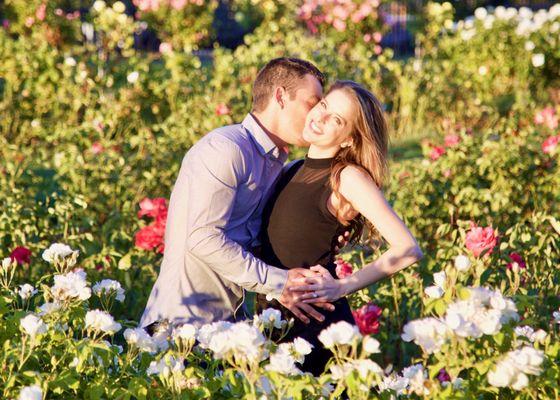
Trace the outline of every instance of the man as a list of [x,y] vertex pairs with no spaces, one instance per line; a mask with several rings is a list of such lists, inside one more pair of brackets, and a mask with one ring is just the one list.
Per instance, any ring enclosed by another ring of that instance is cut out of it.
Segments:
[[[299,59],[281,58],[271,61],[260,71],[254,83],[252,112],[246,116],[242,123],[219,128],[207,134],[187,152],[171,195],[165,235],[165,251],[159,275],[139,325],[151,329],[160,322],[202,324],[225,319],[233,320],[244,298],[244,289],[273,296],[304,322],[309,322],[307,315],[322,321],[323,316],[311,306],[301,302],[289,288],[300,283],[302,276],[321,284],[322,278],[309,270],[300,268],[285,270],[268,265],[251,254],[249,250],[258,243],[257,238],[260,228],[262,211],[287,158],[287,144],[306,145],[301,136],[307,112],[321,99],[324,78],[321,72],[310,63]],[[332,304],[319,304],[324,309],[333,309]]]

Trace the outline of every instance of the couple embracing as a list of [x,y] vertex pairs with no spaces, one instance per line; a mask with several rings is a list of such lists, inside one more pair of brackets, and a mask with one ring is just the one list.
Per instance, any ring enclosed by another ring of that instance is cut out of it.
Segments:
[[[243,319],[245,290],[257,292],[257,309],[278,308],[286,319],[296,317],[294,326],[282,341],[303,337],[315,347],[301,368],[318,376],[332,354],[317,341],[320,331],[337,321],[354,322],[346,296],[361,289],[414,263],[423,256],[413,236],[385,199],[381,189],[387,177],[388,129],[381,104],[375,96],[361,85],[351,81],[337,81],[323,94],[324,76],[312,63],[294,58],[279,58],[271,61],[260,70],[253,85],[251,111],[240,124],[221,127],[205,135],[186,153],[170,199],[165,236],[165,251],[158,278],[152,290],[140,324],[151,333],[163,324],[178,325],[184,323],[200,325],[217,321]],[[382,236],[390,248],[374,261],[344,279],[336,279],[334,259],[342,236],[353,242],[369,231]],[[310,146],[306,157],[284,165],[288,157],[288,145]]]

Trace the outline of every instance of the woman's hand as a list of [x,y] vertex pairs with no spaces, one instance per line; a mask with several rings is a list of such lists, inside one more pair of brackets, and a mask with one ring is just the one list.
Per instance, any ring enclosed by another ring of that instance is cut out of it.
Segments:
[[305,292],[298,297],[304,303],[318,303],[333,302],[346,295],[343,280],[340,280],[333,278],[329,271],[321,265],[310,267],[310,270],[319,273],[323,279],[323,283],[316,283],[292,287],[289,289],[292,291],[301,292]]

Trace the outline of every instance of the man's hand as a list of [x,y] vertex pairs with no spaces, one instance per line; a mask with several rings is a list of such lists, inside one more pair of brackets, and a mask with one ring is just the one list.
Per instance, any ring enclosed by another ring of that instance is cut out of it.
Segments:
[[322,303],[335,301],[344,296],[345,296],[345,281],[333,278],[329,271],[321,265],[317,265],[310,268],[311,271],[321,274],[323,278],[323,282],[318,282],[316,278],[303,278],[307,285],[302,285],[294,286],[288,289],[296,293],[302,293],[298,298],[304,302],[302,303]]
[[[288,279],[284,289],[278,301],[285,307],[291,311],[298,319],[307,324],[311,321],[309,319],[305,314],[310,316],[320,322],[324,321],[324,316],[320,313],[312,306],[301,301],[302,292],[295,292],[291,290],[294,287],[312,282],[320,284],[324,279],[321,273],[302,268],[295,268],[288,270]],[[313,305],[330,311],[334,310],[334,306],[332,304],[325,302],[318,302]]]

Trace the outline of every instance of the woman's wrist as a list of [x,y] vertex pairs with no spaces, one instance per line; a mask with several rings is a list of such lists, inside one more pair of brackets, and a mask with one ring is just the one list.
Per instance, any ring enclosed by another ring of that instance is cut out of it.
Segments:
[[346,277],[339,280],[340,290],[340,298],[344,297],[348,295],[352,292],[351,290],[351,286],[350,282],[349,277]]

